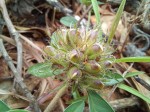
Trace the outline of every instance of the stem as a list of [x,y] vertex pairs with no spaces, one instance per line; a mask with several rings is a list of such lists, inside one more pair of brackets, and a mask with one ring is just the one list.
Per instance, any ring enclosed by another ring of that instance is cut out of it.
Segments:
[[65,92],[69,85],[68,84],[67,82],[58,92],[52,100],[44,111],[45,112],[51,112],[55,106],[59,99]]

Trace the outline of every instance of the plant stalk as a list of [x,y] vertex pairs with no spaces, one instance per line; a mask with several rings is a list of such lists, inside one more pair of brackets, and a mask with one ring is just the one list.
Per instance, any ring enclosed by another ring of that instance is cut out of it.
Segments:
[[57,93],[55,96],[52,100],[44,111],[45,112],[51,112],[54,108],[56,104],[60,98],[65,92],[69,85],[67,82]]

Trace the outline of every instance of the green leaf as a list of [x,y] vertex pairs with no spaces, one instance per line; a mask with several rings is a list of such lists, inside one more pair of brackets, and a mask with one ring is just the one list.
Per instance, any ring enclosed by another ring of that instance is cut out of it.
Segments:
[[123,78],[127,78],[142,74],[145,72],[130,72],[125,75],[125,77],[121,77],[123,76],[117,73],[113,73],[109,71],[107,73],[106,71],[105,77],[101,79],[101,80],[105,86],[112,86],[121,82],[125,79]]
[[83,100],[81,101],[86,101],[87,100],[87,96],[83,96],[69,101],[66,103],[71,104],[75,102],[79,101]]
[[77,101],[73,103],[68,107],[66,108],[64,112],[83,112],[85,104],[83,100],[79,100],[81,101]]
[[145,72],[130,72],[126,74],[125,77],[126,78],[131,77],[142,74]]
[[78,21],[72,16],[64,16],[66,17],[62,17],[60,20],[60,22],[64,25],[68,27],[74,27],[77,23]]
[[91,4],[91,0],[80,0],[80,3],[87,5],[90,5]]
[[115,112],[109,104],[98,94],[94,91],[90,90],[88,92],[88,96],[89,108],[90,112]]
[[9,110],[11,109],[6,105],[8,104],[5,104],[1,99],[0,102],[0,110],[1,112],[5,112]]
[[[105,86],[111,86],[119,83],[123,81],[124,79],[120,74],[116,73],[110,73],[110,71],[106,77],[105,77],[103,81],[102,81]],[[109,77],[108,78],[108,76],[109,76]]]
[[[87,5],[90,5],[92,3],[91,0],[80,0],[80,3]],[[104,4],[104,2],[97,1],[98,5]]]
[[100,15],[99,8],[97,0],[91,0],[93,8],[96,18],[97,25],[100,25]]
[[30,111],[19,109],[15,109],[7,111],[8,112],[28,112]]
[[129,57],[117,59],[116,58],[115,62],[150,62],[150,57],[144,56],[146,57]]
[[55,75],[59,75],[59,74],[63,73],[63,69],[57,69],[52,67],[52,63],[48,62],[50,63],[39,63],[34,65],[29,68],[27,72],[35,76],[40,77],[47,77]]
[[142,99],[148,103],[150,103],[150,98],[148,97],[147,97],[141,93],[139,92],[135,89],[128,86],[124,84],[118,84],[118,86],[119,88],[129,92],[130,93],[136,96],[137,96]]
[[122,0],[121,5],[120,5],[114,20],[112,25],[111,28],[108,40],[109,45],[110,44],[115,34],[115,32],[117,28],[119,21],[121,17],[122,13],[123,12],[126,1],[127,0]]

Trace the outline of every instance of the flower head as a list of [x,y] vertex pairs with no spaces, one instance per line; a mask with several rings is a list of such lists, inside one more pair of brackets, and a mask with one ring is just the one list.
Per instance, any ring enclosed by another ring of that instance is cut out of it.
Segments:
[[[94,29],[96,30],[85,31],[84,29],[62,29],[55,32],[54,33],[51,38],[51,41],[50,46],[48,46],[45,50],[48,55],[50,58],[50,60],[56,64],[61,65],[65,68],[67,77],[74,79],[74,77],[80,76],[80,78],[78,82],[81,83],[83,84],[81,85],[87,84],[84,82],[88,79],[89,81],[89,77],[94,77],[94,81],[93,79],[91,79],[93,83],[92,82],[92,87],[97,87],[95,82],[101,82],[99,85],[102,85],[101,79],[104,73],[105,69],[108,69],[109,66],[108,65],[107,67],[108,61],[110,65],[112,60],[107,57],[111,57],[112,49],[111,51],[112,48],[106,44],[103,40],[103,38],[100,42],[100,38],[102,38],[98,33],[98,30]],[[100,87],[104,87],[102,86],[97,86]]]

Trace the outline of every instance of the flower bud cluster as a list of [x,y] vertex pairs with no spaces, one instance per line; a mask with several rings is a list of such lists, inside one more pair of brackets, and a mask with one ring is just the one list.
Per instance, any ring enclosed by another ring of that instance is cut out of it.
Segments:
[[[87,85],[88,80],[91,80],[89,84],[91,84],[89,86],[93,88],[99,88],[99,89],[103,87],[103,83],[100,80],[102,76],[104,71],[109,67],[111,67],[111,61],[108,57],[110,56],[112,52],[106,43],[101,39],[101,41],[97,30],[91,30],[86,32],[84,29],[62,29],[57,31],[52,35],[51,40],[50,46],[45,47],[45,51],[50,59],[55,64],[61,65],[65,68],[67,77],[68,78],[72,80],[79,80],[78,82],[83,84],[80,85]],[[95,78],[90,78],[90,77],[94,77]]]

